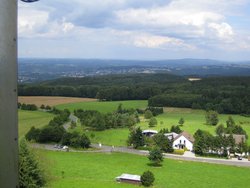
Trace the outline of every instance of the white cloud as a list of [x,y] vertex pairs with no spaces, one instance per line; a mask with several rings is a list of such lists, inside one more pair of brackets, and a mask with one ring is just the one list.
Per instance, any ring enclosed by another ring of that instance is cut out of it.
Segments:
[[164,8],[142,9],[131,9],[119,11],[116,12],[117,18],[118,18],[120,22],[130,25],[131,24],[137,24],[145,26],[150,26],[165,27],[182,25],[200,27],[204,25],[206,23],[210,21],[218,21],[222,19],[222,16],[216,13],[210,12],[200,12],[202,11],[197,12],[186,10],[171,9],[168,7],[164,7]]
[[139,35],[135,37],[134,38],[133,44],[138,47],[155,48],[159,48],[173,47],[173,46],[178,47],[187,47],[182,40],[177,39],[168,37],[156,36],[145,34],[141,35]]
[[24,10],[22,8],[19,12],[18,19],[18,29],[20,36],[28,36],[40,31],[39,30],[45,29],[44,28],[48,23],[49,13],[44,11],[38,10],[28,9]]
[[210,28],[215,31],[215,32],[218,38],[219,37],[221,39],[232,40],[232,38],[234,34],[232,27],[230,25],[226,23],[216,24],[218,23],[211,23],[207,26]]
[[[250,40],[247,39],[249,27],[241,26],[249,19],[249,15],[241,11],[248,2],[248,0],[156,0],[94,0],[89,1],[79,0],[74,0],[70,1],[66,0],[45,0],[32,4],[27,4],[19,2],[19,24],[18,22],[19,36],[23,40],[30,39],[39,41],[40,40],[54,42],[68,41],[74,47],[76,42],[80,46],[94,46],[99,49],[97,53],[101,51],[117,51],[113,48],[136,49],[142,52],[145,50],[151,50],[155,52],[159,49],[164,52],[170,51],[170,53],[174,50],[180,54],[187,52],[195,56],[194,49],[206,52],[216,52],[218,49],[227,51],[230,50],[246,50],[250,48]],[[237,23],[239,17],[243,19]]]

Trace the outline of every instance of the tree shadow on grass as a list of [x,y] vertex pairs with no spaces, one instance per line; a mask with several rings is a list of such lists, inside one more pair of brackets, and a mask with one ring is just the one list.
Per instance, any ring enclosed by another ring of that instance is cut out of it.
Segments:
[[148,166],[153,167],[162,167],[162,164],[154,163],[147,163]]

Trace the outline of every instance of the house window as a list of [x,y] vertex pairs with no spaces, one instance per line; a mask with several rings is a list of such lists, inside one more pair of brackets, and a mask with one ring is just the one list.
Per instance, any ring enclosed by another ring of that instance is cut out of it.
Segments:
[[181,145],[181,141],[180,139],[180,143]]
[[186,140],[184,140],[184,144],[186,144]]

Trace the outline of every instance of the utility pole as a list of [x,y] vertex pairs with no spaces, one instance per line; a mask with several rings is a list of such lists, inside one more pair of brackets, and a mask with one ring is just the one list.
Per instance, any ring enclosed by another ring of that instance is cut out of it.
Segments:
[[19,188],[18,177],[18,128],[17,105],[17,0],[0,0],[0,188]]

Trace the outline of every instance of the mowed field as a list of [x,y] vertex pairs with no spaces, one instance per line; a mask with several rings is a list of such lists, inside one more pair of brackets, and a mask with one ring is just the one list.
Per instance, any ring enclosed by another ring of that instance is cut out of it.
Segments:
[[64,109],[68,109],[72,112],[77,109],[90,110],[96,110],[102,113],[106,113],[115,111],[120,103],[121,104],[123,105],[123,108],[134,108],[134,109],[138,108],[143,109],[147,107],[147,101],[145,100],[133,100],[131,101],[116,101],[98,102],[99,101],[93,102],[82,102],[67,104],[58,105],[56,106],[57,108],[62,110]]
[[237,167],[211,164],[165,159],[162,167],[153,167],[149,166],[147,157],[130,154],[114,153],[110,154],[100,153],[84,153],[62,152],[58,152],[39,150],[38,153],[45,166],[49,181],[47,187],[60,188],[77,188],[81,187],[92,188],[115,188],[119,187],[126,188],[134,188],[139,186],[115,182],[115,178],[123,173],[137,174],[141,175],[144,171],[149,170],[153,172],[155,176],[154,188],[168,188],[166,187],[181,188],[183,187],[188,188],[226,188],[247,187],[250,182],[250,168],[241,168]]
[[25,135],[30,129],[33,126],[37,128],[40,128],[48,124],[50,120],[54,117],[54,115],[46,112],[34,111],[29,111],[19,110],[18,113],[18,126],[19,138]]
[[[250,136],[250,118],[238,115],[219,114],[219,122],[217,126],[214,126],[206,125],[205,115],[205,111],[201,110],[196,110],[181,108],[165,108],[165,113],[160,115],[156,117],[158,124],[155,128],[154,126],[153,129],[158,130],[163,129],[161,128],[166,128],[170,129],[172,125],[177,125],[180,118],[184,118],[185,122],[181,129],[193,134],[199,129],[204,130],[206,130],[213,134],[215,134],[215,130],[218,125],[222,124],[226,127],[226,122],[229,116],[230,116],[234,119],[236,124],[242,126],[249,136]],[[140,125],[143,129],[148,129],[148,123],[146,120],[145,122],[141,122]],[[250,139],[248,139],[248,143],[250,144]]]
[[41,96],[19,96],[18,98],[18,102],[23,103],[30,104],[34,104],[38,106],[39,108],[42,104],[46,105],[53,106],[61,104],[74,103],[81,102],[85,102],[96,101],[96,99],[84,98],[66,97],[59,97]]

